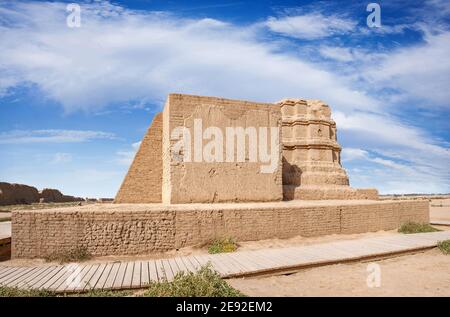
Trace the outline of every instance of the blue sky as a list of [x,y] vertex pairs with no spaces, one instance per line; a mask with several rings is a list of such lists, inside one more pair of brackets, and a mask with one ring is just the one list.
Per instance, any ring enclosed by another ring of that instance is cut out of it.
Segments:
[[0,1],[0,180],[61,189],[64,193],[81,196],[113,197],[154,114],[160,110],[167,94],[173,92],[272,102],[287,98],[322,99],[331,106],[338,129],[339,142],[343,147],[342,159],[353,187],[376,187],[383,193],[429,193],[450,192],[450,57],[450,5],[448,1],[379,1],[381,9],[381,28],[369,28],[366,23],[368,1],[166,1],[77,1],[81,8],[81,28],[69,28],[66,24],[68,2],[18,1]]

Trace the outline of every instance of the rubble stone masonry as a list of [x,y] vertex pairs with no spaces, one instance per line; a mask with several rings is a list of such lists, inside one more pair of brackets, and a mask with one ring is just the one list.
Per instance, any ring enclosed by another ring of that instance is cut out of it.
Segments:
[[78,207],[25,211],[14,211],[12,218],[12,258],[27,258],[44,257],[58,251],[68,250],[78,246],[85,246],[92,255],[121,255],[144,254],[166,251],[189,246],[201,246],[218,237],[232,237],[239,241],[246,241],[277,238],[288,238],[300,235],[306,237],[333,234],[348,234],[397,229],[403,222],[412,221],[424,223],[429,222],[429,204],[428,200],[404,201],[374,201],[351,200],[347,201],[301,201],[233,204],[191,204],[173,205],[151,204],[101,204]]

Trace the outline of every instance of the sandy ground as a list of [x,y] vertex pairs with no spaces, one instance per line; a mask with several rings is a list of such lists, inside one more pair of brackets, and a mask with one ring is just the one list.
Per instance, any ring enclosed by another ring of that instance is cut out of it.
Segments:
[[444,199],[440,200],[432,200],[430,204],[430,218],[434,220],[441,220],[450,221],[450,199]]
[[[250,296],[450,296],[450,255],[444,255],[437,249],[373,262],[362,262],[346,264],[339,264],[308,269],[295,274],[257,278],[229,279],[229,284]],[[380,287],[368,288],[367,281],[369,275],[367,271],[369,263],[375,263],[379,265],[380,271]]]

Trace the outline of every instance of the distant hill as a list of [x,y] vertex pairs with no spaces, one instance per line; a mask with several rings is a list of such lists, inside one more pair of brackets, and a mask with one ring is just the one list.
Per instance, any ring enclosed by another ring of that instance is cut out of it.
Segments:
[[66,195],[62,194],[59,190],[46,188],[39,192],[35,187],[22,184],[13,184],[5,182],[0,182],[0,205],[28,204],[42,202],[65,202],[84,201],[83,198]]

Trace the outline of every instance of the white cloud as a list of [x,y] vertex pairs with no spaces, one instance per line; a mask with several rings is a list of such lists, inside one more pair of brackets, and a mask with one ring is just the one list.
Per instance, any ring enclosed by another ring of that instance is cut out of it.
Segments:
[[118,151],[116,152],[117,157],[115,161],[116,162],[122,165],[129,166],[132,162],[140,146],[141,142],[141,141],[130,144],[131,145],[131,149],[124,150]]
[[357,23],[351,20],[335,16],[326,16],[320,13],[309,13],[303,15],[282,17],[280,18],[270,17],[266,22],[267,27],[272,31],[287,36],[300,39],[315,39],[327,37],[338,34],[344,34],[353,30]]
[[[412,192],[419,193],[450,192],[450,172],[449,168],[450,156],[450,150],[438,144],[432,139],[412,128],[388,118],[383,121],[380,117],[368,115],[352,115],[342,118],[340,114],[336,114],[338,133],[343,134],[348,133],[354,138],[359,138],[359,143],[365,149],[343,149],[342,160],[344,166],[357,166],[362,169],[358,171],[349,170],[351,181],[361,187],[377,187],[381,193],[405,193]],[[366,150],[370,148],[370,153]]]
[[450,3],[446,0],[427,0],[426,3],[426,4],[434,9],[433,12],[438,15],[448,17],[448,15],[450,12]]
[[324,46],[319,49],[320,54],[325,57],[331,59],[332,59],[343,62],[349,62],[354,60],[354,57],[350,48],[342,47],[336,47]]
[[366,114],[361,113],[351,114],[346,114],[338,111],[334,113],[334,117],[340,130],[344,130],[357,131],[365,135],[370,136],[380,144],[407,147],[425,153],[443,157],[450,159],[450,150],[439,145],[423,132],[417,129],[406,125],[386,115]]
[[383,87],[389,87],[398,89],[407,97],[411,99],[418,98],[432,102],[433,105],[437,105],[443,107],[450,107],[449,101],[450,99],[450,66],[450,32],[447,31],[438,33],[426,33],[424,39],[424,43],[400,48],[386,55],[375,64],[367,65],[366,72],[366,76],[371,82]]
[[358,159],[367,159],[368,156],[368,152],[364,150],[356,148],[344,148],[342,151],[341,156],[341,160],[344,162],[352,161]]
[[69,153],[56,153],[53,158],[52,163],[57,164],[62,163],[66,163],[72,161],[72,155]]
[[137,142],[136,142],[132,144],[132,148],[136,151],[138,150],[141,144],[141,141]]
[[69,143],[90,141],[96,139],[115,139],[115,134],[99,131],[66,130],[48,129],[50,130],[16,130],[0,133],[0,144],[15,144],[38,143]]
[[[57,3],[47,4],[22,3],[12,5],[5,18],[16,20],[15,13],[26,13],[21,16],[20,25],[4,26],[0,31],[0,79],[0,87],[3,91],[19,83],[33,83],[48,97],[62,104],[67,111],[98,109],[108,105],[127,103],[131,98],[163,101],[169,92],[178,92],[274,102],[286,97],[321,98],[332,104],[334,108],[375,110],[379,105],[376,100],[367,97],[364,92],[352,90],[346,80],[312,63],[282,52],[280,44],[261,39],[254,27],[238,27],[212,19],[190,20],[168,14],[149,12],[135,12],[104,3],[82,4],[81,28],[68,28],[65,24],[65,5]],[[336,29],[347,29],[347,22],[331,19],[331,25]],[[113,18],[106,19],[97,12],[114,12]]]

